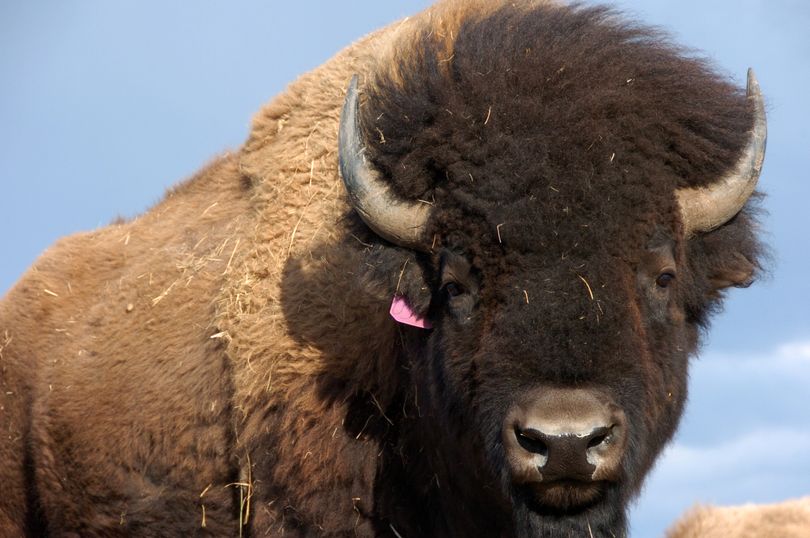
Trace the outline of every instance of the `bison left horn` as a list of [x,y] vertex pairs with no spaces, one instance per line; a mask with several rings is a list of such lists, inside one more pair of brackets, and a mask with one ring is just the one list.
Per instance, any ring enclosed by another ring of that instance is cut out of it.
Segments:
[[748,69],[747,79],[747,98],[752,102],[754,110],[754,124],[748,143],[734,168],[726,175],[708,187],[678,189],[677,195],[686,237],[692,236],[697,233],[711,231],[727,222],[739,212],[753,192],[759,178],[765,155],[767,128],[764,103],[760,88],[752,69]]
[[371,229],[380,236],[398,245],[425,251],[425,235],[431,207],[427,204],[405,200],[395,194],[381,177],[379,172],[370,165],[366,157],[366,148],[359,124],[358,104],[358,78],[356,74],[351,80],[341,114],[338,140],[340,172],[352,206]]

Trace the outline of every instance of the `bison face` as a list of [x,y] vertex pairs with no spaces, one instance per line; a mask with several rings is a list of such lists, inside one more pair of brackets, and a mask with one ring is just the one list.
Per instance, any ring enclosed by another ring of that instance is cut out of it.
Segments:
[[[764,155],[765,117],[756,79],[749,73],[747,100],[697,62],[650,42],[651,32],[617,25],[598,10],[570,10],[545,6],[534,17],[506,11],[460,29],[453,45],[452,66],[442,62],[448,51],[426,34],[417,63],[404,65],[394,77],[378,76],[369,87],[365,111],[360,111],[357,77],[351,82],[340,121],[340,167],[352,207],[378,238],[418,252],[433,299],[422,313],[434,327],[419,334],[411,356],[413,393],[419,393],[419,419],[405,444],[422,462],[409,477],[422,495],[430,478],[436,479],[434,495],[442,505],[442,524],[450,535],[476,534],[491,519],[487,534],[619,536],[625,529],[624,509],[677,425],[686,396],[687,363],[722,287],[747,284],[756,266],[757,245],[745,205],[755,186]],[[491,45],[505,23],[517,37]],[[362,132],[380,132],[379,141],[366,140]]]
[[636,489],[655,456],[676,427],[686,393],[686,362],[697,341],[694,327],[686,323],[685,295],[681,293],[680,268],[675,260],[674,241],[655,239],[639,247],[634,261],[602,253],[587,259],[549,260],[537,255],[509,256],[509,266],[493,274],[491,267],[478,267],[473,259],[448,249],[439,254],[432,315],[434,326],[420,378],[435,421],[430,427],[446,434],[444,459],[460,465],[466,458],[460,453],[474,448],[479,452],[467,462],[471,469],[447,468],[445,480],[458,480],[458,475],[477,476],[479,483],[469,488],[498,490],[512,508],[517,528],[531,529],[561,517],[606,529],[622,528],[624,502]]

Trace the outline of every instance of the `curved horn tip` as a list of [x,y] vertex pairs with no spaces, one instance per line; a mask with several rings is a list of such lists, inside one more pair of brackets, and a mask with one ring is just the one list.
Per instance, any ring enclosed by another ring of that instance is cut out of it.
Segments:
[[747,71],[747,93],[748,97],[760,94],[760,86],[757,79],[753,69],[749,67]]
[[[359,82],[359,78],[358,74],[353,74],[351,78],[348,86],[346,91],[347,99],[351,96],[352,97],[357,93],[358,89]],[[751,68],[749,69],[749,81],[752,74]]]

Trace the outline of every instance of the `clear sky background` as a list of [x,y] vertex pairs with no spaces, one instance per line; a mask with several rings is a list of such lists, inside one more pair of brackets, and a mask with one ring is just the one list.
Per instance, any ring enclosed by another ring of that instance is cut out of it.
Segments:
[[[105,225],[117,216],[133,217],[158,201],[167,187],[186,177],[222,150],[238,147],[247,135],[251,115],[298,75],[322,63],[341,48],[369,31],[426,7],[428,1],[226,1],[168,2],[154,0],[74,1],[43,0],[38,2],[0,2],[0,294],[4,293],[45,248],[60,236]],[[640,20],[667,28],[680,43],[704,52],[718,68],[743,85],[746,67],[754,67],[769,105],[768,153],[760,186],[768,194],[763,228],[775,255],[770,278],[746,290],[734,290],[692,370],[691,399],[681,431],[656,468],[632,514],[632,537],[655,537],[686,508],[697,501],[721,503],[768,502],[810,493],[810,245],[810,182],[807,178],[810,165],[810,3],[803,0],[617,0],[610,2]]]

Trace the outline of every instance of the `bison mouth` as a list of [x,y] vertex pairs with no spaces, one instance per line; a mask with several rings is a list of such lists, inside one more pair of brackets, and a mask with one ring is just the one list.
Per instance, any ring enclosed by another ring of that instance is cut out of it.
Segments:
[[510,535],[516,538],[536,538],[544,536],[625,536],[626,522],[624,510],[622,488],[617,482],[560,480],[543,483],[529,483],[513,486],[512,493],[512,526]]
[[523,495],[530,509],[541,514],[574,514],[584,510],[598,503],[603,499],[608,488],[608,484],[603,481],[592,481],[561,480],[550,482],[541,482],[522,485]]

